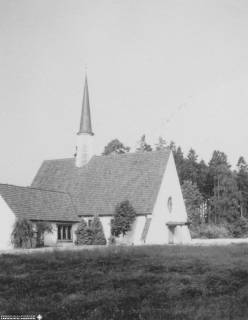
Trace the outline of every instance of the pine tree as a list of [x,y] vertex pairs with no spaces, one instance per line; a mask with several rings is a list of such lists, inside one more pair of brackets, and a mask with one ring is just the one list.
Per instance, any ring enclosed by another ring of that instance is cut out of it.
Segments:
[[127,232],[131,230],[132,225],[136,218],[136,213],[134,209],[128,200],[122,202],[118,205],[117,206],[116,205],[114,218],[111,224],[111,234],[116,237],[117,237],[121,234],[124,236]]
[[248,166],[243,156],[238,159],[237,168],[238,170],[236,180],[237,178],[238,187],[240,194],[240,210],[241,216],[246,217],[248,217]]
[[106,238],[105,238],[102,224],[98,216],[94,216],[91,226],[91,227],[93,234],[93,243],[91,244],[98,245],[105,245],[106,243]]
[[203,198],[196,184],[189,180],[187,180],[183,182],[182,187],[183,199],[184,197],[185,204],[187,211],[189,220],[191,221],[193,225],[198,225],[201,221],[201,215],[200,208],[203,202]]
[[91,229],[89,228],[88,227],[84,219],[82,219],[79,224],[75,233],[77,237],[77,244],[80,245],[91,245],[93,241],[93,235]]
[[209,168],[202,159],[197,166],[197,185],[205,201],[207,201],[211,195],[211,184],[210,186],[208,181],[209,175]]
[[226,221],[230,223],[236,219],[240,216],[239,210],[240,194],[238,188],[236,177],[234,172],[232,172],[228,163],[225,153],[215,150],[211,159],[209,163],[209,177],[208,181],[211,186],[212,190],[212,194],[209,200],[210,205],[209,220],[215,223],[225,222]]
[[195,151],[191,148],[188,153],[187,157],[184,162],[183,171],[183,180],[189,180],[193,182],[194,183],[198,182],[197,181],[198,165],[197,160],[198,157]]

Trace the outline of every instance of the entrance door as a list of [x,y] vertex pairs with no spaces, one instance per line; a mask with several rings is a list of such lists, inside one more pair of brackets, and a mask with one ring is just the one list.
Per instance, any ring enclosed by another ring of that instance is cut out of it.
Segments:
[[168,231],[169,235],[168,233],[169,237],[168,242],[170,244],[174,244],[174,238],[175,230],[175,226],[170,226],[168,227]]

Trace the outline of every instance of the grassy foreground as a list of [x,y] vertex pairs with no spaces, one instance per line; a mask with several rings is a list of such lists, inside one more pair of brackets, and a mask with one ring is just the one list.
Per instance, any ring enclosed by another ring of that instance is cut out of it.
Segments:
[[67,251],[50,253],[36,253],[28,255],[0,255],[0,315],[7,314],[36,314],[41,313],[44,319],[58,319],[62,320],[77,319],[97,319],[101,320],[122,319],[143,319],[166,320],[175,319],[188,320],[248,319],[248,245],[235,245],[222,247],[195,247],[163,246],[111,248],[104,248],[100,250]]

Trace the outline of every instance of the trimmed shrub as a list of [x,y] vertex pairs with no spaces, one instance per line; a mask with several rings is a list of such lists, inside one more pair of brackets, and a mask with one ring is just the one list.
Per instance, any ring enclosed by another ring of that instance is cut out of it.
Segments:
[[103,227],[99,217],[98,216],[94,216],[92,223],[91,228],[93,232],[93,243],[91,244],[98,245],[106,245],[106,241],[103,230]]
[[95,216],[90,227],[88,227],[84,219],[81,220],[76,231],[77,239],[76,244],[79,245],[104,245],[106,244],[106,240],[104,234],[102,224],[99,218],[100,217]]
[[11,241],[15,248],[32,248],[36,245],[34,237],[34,231],[33,224],[29,220],[22,218],[16,220],[11,236]]
[[121,234],[124,236],[127,232],[131,230],[132,225],[136,218],[136,213],[134,209],[128,200],[122,202],[116,206],[114,218],[111,223],[111,234],[116,237],[117,237]]
[[89,229],[84,219],[82,219],[79,224],[75,233],[77,237],[76,245],[87,245],[92,244],[92,234]]

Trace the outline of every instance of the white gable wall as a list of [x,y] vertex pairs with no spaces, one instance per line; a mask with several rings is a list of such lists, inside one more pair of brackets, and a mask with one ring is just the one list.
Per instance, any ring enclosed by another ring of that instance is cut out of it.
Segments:
[[15,221],[15,215],[0,194],[0,212],[1,222],[0,241],[0,250],[4,250],[13,248],[12,244],[11,243],[11,235]]
[[[164,244],[168,243],[169,239],[169,231],[166,223],[170,221],[177,222],[187,222],[187,215],[185,206],[182,194],[179,180],[172,152],[171,151],[169,158],[158,195],[154,208],[152,215],[152,219],[145,243],[154,244]],[[175,243],[182,243],[187,242],[191,240],[190,234],[187,226],[177,226],[175,229],[174,240],[175,238]],[[170,214],[167,204],[169,197],[172,197],[172,211]]]

